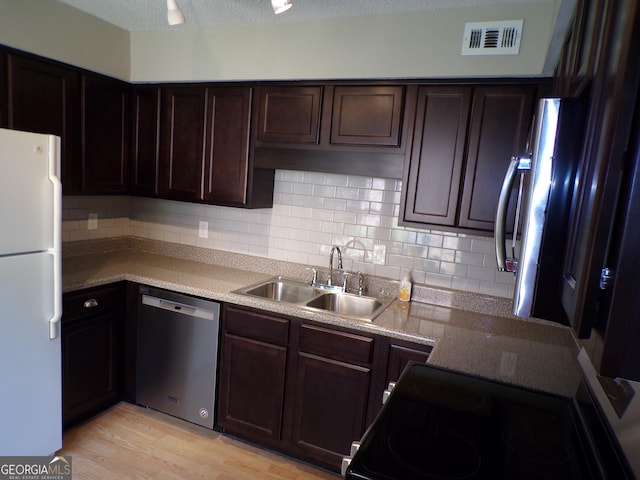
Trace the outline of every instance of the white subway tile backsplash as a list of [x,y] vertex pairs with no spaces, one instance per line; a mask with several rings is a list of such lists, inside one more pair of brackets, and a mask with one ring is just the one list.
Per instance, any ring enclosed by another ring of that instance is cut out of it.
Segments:
[[[247,254],[319,267],[322,273],[327,269],[330,247],[335,244],[343,248],[344,268],[399,280],[404,273],[411,270],[413,281],[435,286],[506,297],[513,295],[513,274],[495,271],[493,238],[467,234],[410,228],[397,225],[402,184],[401,180],[306,172],[279,170],[275,174],[274,208],[250,210],[135,197],[65,196],[63,200],[63,242],[130,235]],[[385,266],[373,264],[373,249],[375,242],[386,246]],[[87,231],[87,214],[96,211],[99,216],[99,229]],[[209,222],[209,239],[198,238],[199,221]]]

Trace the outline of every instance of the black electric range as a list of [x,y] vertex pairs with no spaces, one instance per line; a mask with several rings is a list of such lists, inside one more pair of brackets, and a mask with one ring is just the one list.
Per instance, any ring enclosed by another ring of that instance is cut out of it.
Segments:
[[409,363],[375,421],[368,429],[344,473],[347,480],[506,479],[616,479],[633,478],[617,454],[614,445],[603,437],[608,437],[605,425],[590,426],[594,421],[598,424],[586,385],[582,384],[576,398],[567,398],[521,388],[425,364]]

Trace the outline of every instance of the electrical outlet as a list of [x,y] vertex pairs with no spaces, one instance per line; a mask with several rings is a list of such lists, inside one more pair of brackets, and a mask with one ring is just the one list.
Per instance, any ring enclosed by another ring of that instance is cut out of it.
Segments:
[[98,228],[98,214],[96,213],[89,213],[88,216],[87,229],[90,230],[97,230]]
[[385,265],[386,261],[386,246],[382,244],[375,244],[373,251],[373,264],[380,265]]
[[202,238],[208,238],[208,222],[204,221],[200,221],[199,224],[199,237]]

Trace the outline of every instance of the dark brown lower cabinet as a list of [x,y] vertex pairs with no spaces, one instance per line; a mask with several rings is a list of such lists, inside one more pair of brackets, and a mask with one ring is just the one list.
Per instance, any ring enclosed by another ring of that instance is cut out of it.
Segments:
[[62,341],[63,424],[66,428],[119,401],[122,393],[123,365],[123,346],[125,290],[122,283],[80,291],[65,295],[63,300]]
[[280,445],[284,401],[286,362],[289,322],[257,312],[225,305],[223,309],[223,323],[219,372],[217,420],[218,425],[224,429],[260,443],[275,446]]
[[306,321],[293,317],[283,318],[263,311],[242,307],[225,305],[223,309],[217,424],[223,431],[275,449],[325,468],[339,471],[342,457],[349,454],[351,442],[360,438],[381,407],[382,393],[390,379],[396,380],[408,360],[426,361],[431,348],[350,329]]
[[291,419],[292,425],[291,436],[292,448],[300,456],[310,459],[330,468],[340,465],[342,457],[348,453],[352,441],[359,439],[366,429],[367,405],[371,385],[374,338],[308,324],[302,324],[297,336],[298,348],[295,369],[295,385],[292,392]]

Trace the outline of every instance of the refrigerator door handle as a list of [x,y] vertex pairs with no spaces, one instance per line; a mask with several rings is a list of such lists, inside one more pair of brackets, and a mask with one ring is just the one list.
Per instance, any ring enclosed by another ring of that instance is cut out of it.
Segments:
[[51,181],[53,197],[51,218],[53,222],[53,238],[52,247],[47,251],[51,256],[53,264],[53,315],[49,321],[49,336],[52,341],[60,336],[60,324],[62,313],[62,277],[61,252],[62,188],[60,177],[59,163],[60,153],[60,139],[56,136],[49,136],[49,181]]
[[[497,266],[499,271],[515,272],[517,267],[517,258],[506,258],[506,220],[512,188],[518,173],[531,169],[531,159],[524,157],[512,157],[511,161],[504,178],[498,202],[496,215],[494,236]],[[522,189],[520,187],[518,198],[518,206],[520,205]]]
[[62,313],[61,268],[60,252],[49,251],[53,264],[54,279],[53,288],[53,306],[54,308],[52,317],[49,320],[49,337],[52,341],[60,336],[60,324]]

